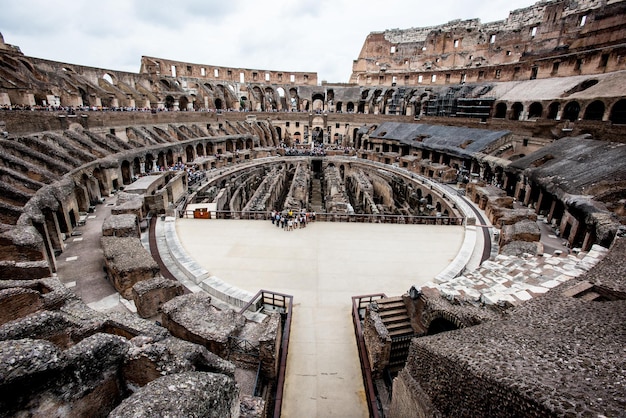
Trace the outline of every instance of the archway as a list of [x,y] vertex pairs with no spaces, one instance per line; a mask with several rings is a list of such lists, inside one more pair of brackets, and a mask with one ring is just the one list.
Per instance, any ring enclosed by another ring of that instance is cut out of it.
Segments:
[[130,163],[128,160],[123,160],[125,161],[122,161],[120,169],[121,169],[122,178],[122,182],[125,186],[126,185],[130,184],[132,181],[132,176],[131,172]]
[[157,165],[163,170],[167,170],[167,165],[165,155],[166,154],[162,151],[158,153],[157,160]]
[[537,119],[537,118],[541,118],[543,111],[543,107],[541,103],[537,102],[533,102],[529,107],[529,111],[528,118]]
[[502,118],[502,119],[506,118],[507,107],[506,103],[501,103],[496,104],[494,118]]
[[325,100],[324,95],[320,94],[314,94],[312,98],[313,107],[313,111],[318,112],[324,111],[325,109]]
[[151,154],[147,154],[145,157],[145,162],[144,166],[145,168],[145,172],[148,173],[152,172],[154,168],[154,156]]
[[450,321],[441,317],[438,317],[431,321],[428,328],[427,335],[434,335],[443,332],[450,331],[458,329],[457,325]]
[[626,124],[626,99],[621,99],[612,106],[610,117],[610,121],[615,124]]
[[186,96],[182,96],[179,100],[179,110],[183,111],[187,111],[188,110],[189,100]]
[[174,102],[175,102],[174,98],[170,95],[167,95],[165,99],[165,108],[169,110],[173,110],[174,106]]
[[223,108],[223,103],[222,99],[218,98],[217,97],[214,101],[216,111],[217,110],[222,110]]
[[560,103],[556,102],[552,102],[549,106],[548,109],[548,113],[547,118],[551,120],[555,120],[557,118],[560,107]]
[[141,173],[141,162],[139,158],[137,156],[133,161],[133,173],[134,173],[133,177],[136,177],[138,173]]
[[520,120],[523,110],[523,104],[519,102],[515,102],[512,106],[511,110],[512,110],[511,116],[511,120]]
[[192,145],[188,145],[185,150],[186,156],[186,161],[187,163],[191,163],[194,159],[194,148]]
[[605,110],[605,106],[603,102],[599,100],[597,100],[590,103],[585,110],[583,118],[585,120],[592,120],[601,121],[604,115]]
[[571,121],[572,122],[576,121],[578,118],[580,110],[580,106],[578,102],[574,101],[573,101],[566,104],[563,111],[562,119]]
[[354,109],[355,107],[353,102],[348,102],[346,106],[346,111],[349,113],[354,113]]

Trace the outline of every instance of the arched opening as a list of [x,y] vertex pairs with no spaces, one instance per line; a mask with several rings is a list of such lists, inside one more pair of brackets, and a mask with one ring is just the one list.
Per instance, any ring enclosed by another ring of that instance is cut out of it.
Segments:
[[512,106],[511,111],[512,111],[511,116],[511,120],[520,120],[523,110],[523,104],[519,102],[515,102]]
[[289,105],[287,103],[286,98],[286,94],[285,90],[281,87],[276,88],[276,92],[278,95],[279,106],[279,110],[283,110],[288,109]]
[[340,113],[342,113],[343,109],[343,103],[340,101],[338,101],[335,106],[335,112]]
[[89,96],[86,91],[79,87],[79,91],[83,105],[85,106],[89,106],[91,105],[90,103]]
[[506,103],[501,103],[496,104],[494,118],[502,118],[502,119],[506,118],[507,107]]
[[297,111],[299,106],[299,99],[296,88],[293,88],[289,90],[290,110],[293,111]]
[[187,111],[188,109],[189,101],[187,97],[186,96],[182,96],[179,100],[179,110],[183,111]]
[[592,120],[601,121],[603,117],[605,110],[605,106],[603,102],[599,100],[595,100],[586,107],[585,112],[583,118],[585,120]]
[[154,168],[154,156],[151,154],[147,154],[145,157],[145,162],[144,169],[145,167],[145,172],[148,173],[152,172]]
[[132,181],[132,177],[130,163],[128,160],[124,160],[121,164],[121,168],[122,180],[123,184],[126,185],[130,184]]
[[457,325],[450,321],[441,317],[439,317],[430,322],[428,329],[427,335],[434,335],[443,332],[450,331],[458,329]]
[[346,111],[349,113],[354,113],[354,103],[352,102],[348,102],[346,106]]
[[170,148],[167,152],[166,157],[166,165],[169,167],[174,165],[174,157],[173,152]]
[[196,155],[200,156],[198,157],[204,156],[204,148],[200,142],[196,147]]
[[534,119],[541,118],[543,111],[543,107],[541,103],[537,102],[533,102],[529,107],[529,111],[528,118],[530,119]]
[[133,177],[132,181],[134,181],[134,180],[139,173],[141,173],[141,163],[139,158],[137,156],[133,161]]
[[560,103],[556,102],[552,102],[549,106],[548,109],[548,113],[547,118],[551,120],[555,120],[557,118],[560,107]]
[[214,99],[215,109],[220,110],[224,109],[223,108],[223,103],[222,99],[218,98]]
[[192,145],[188,145],[185,149],[186,162],[190,163],[191,162],[194,160],[194,149]]
[[612,106],[610,117],[610,121],[615,124],[626,124],[626,99],[621,99]]
[[571,121],[572,122],[576,121],[578,118],[580,110],[580,106],[578,102],[574,101],[573,101],[566,104],[563,111],[562,119]]
[[320,94],[314,94],[312,98],[313,107],[313,111],[317,112],[324,111],[325,109],[325,100],[324,95]]
[[99,168],[95,168],[93,172],[93,177],[97,180],[98,186],[100,192],[100,196],[104,195],[106,194],[105,185],[105,181],[104,176],[100,169]]
[[167,95],[165,99],[165,104],[164,104],[166,109],[171,110],[174,108],[174,102],[175,102],[174,98],[170,95]]
[[101,78],[107,82],[112,85],[114,84],[113,79],[111,75],[107,73],[105,73]]
[[165,153],[160,151],[157,157],[157,164],[161,170],[167,170],[167,165],[165,155]]
[[265,97],[267,104],[267,110],[277,110],[277,103],[275,97],[274,91],[271,87],[266,87],[265,92]]

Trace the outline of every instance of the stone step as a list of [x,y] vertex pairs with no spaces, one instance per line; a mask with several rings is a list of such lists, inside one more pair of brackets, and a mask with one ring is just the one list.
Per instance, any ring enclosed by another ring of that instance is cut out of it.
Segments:
[[395,330],[389,332],[390,337],[399,337],[410,336],[414,334],[412,328],[408,327],[410,328],[403,328]]
[[386,298],[380,299],[376,301],[379,307],[379,311],[384,310],[393,309],[402,307],[402,308],[406,309],[403,301],[401,297],[394,297],[392,298]]
[[383,319],[383,323],[388,329],[393,328],[391,327],[396,328],[400,325],[406,326],[410,326],[410,321],[408,317],[409,316],[403,315],[405,316],[400,316],[390,317]]
[[412,328],[409,321],[400,321],[396,322],[384,323],[384,325],[388,331],[403,329],[403,328],[408,330],[411,329],[412,331]]
[[379,310],[379,314],[381,318],[385,318],[399,316],[403,315],[407,317],[408,319],[408,315],[406,309],[403,305],[400,309],[400,307],[387,310],[380,311],[380,308]]

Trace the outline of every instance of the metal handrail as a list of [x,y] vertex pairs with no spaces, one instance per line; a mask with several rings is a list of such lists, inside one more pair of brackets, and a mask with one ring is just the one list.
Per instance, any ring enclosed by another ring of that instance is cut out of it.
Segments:
[[283,331],[281,343],[278,376],[274,401],[274,405],[273,418],[280,418],[281,413],[284,387],[290,333],[292,317],[293,301],[293,296],[263,289],[258,291],[240,311],[242,315],[251,305],[255,303],[261,298],[264,304],[270,305],[285,310],[280,314],[284,317],[283,327]]
[[[315,221],[338,222],[369,223],[415,224],[426,225],[464,225],[465,217],[435,216],[401,215],[381,214],[357,214],[316,212]],[[263,220],[271,220],[271,213],[266,211],[241,211],[219,210],[210,210],[211,217],[217,219]],[[182,217],[189,218],[193,218],[194,214],[194,210],[185,210]]]
[[371,367],[365,344],[361,322],[362,318],[360,312],[366,305],[377,299],[386,298],[386,294],[380,293],[378,294],[364,295],[352,297],[352,314],[354,327],[363,380],[368,406],[370,417],[377,418],[381,417],[375,389],[371,372]]

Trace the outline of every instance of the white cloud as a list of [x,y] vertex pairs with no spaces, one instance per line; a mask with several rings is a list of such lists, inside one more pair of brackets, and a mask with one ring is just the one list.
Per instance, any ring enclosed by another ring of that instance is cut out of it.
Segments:
[[0,17],[0,31],[7,43],[19,46],[25,55],[57,61],[131,72],[139,71],[141,54],[201,64],[272,70],[317,72],[319,79],[331,82],[347,82],[351,73],[353,60],[357,58],[367,35],[371,32],[395,28],[406,28],[438,25],[454,19],[478,18],[483,22],[505,19],[509,11],[534,4],[532,0],[489,1],[483,0],[439,0],[433,3],[420,0],[365,0],[358,2],[347,0],[192,0],[176,3],[169,0],[110,0],[106,2],[26,0],[3,2]]

